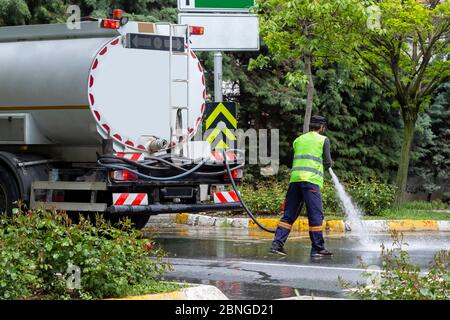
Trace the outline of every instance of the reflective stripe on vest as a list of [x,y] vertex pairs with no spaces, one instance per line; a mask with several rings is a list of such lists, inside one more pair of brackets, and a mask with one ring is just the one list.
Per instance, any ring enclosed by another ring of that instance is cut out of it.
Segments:
[[323,160],[321,158],[309,155],[298,155],[293,158],[299,160],[300,160],[304,159],[316,161],[320,163],[321,164],[323,164]]
[[323,166],[323,148],[326,137],[321,135],[316,132],[310,132],[300,136],[294,142],[294,158],[291,175],[291,182],[309,182],[318,185],[321,189],[323,186],[324,169]]
[[323,172],[319,171],[319,170],[307,167],[295,167],[291,170],[294,171],[306,171],[319,175],[323,177]]

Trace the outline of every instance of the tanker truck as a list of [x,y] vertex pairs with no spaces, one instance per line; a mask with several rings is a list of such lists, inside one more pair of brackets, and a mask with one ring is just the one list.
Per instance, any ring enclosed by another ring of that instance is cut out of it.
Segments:
[[64,211],[73,214],[101,214],[112,220],[123,217],[130,217],[138,229],[145,226],[150,216],[165,213],[196,212],[239,210],[241,206],[235,193],[222,191],[231,179],[241,179],[243,165],[236,152],[213,152],[208,142],[193,138],[202,126],[206,96],[205,76],[202,65],[190,46],[190,37],[202,35],[204,28],[164,23],[146,23],[108,19],[83,21],[79,29],[70,29],[64,24],[33,25],[0,28],[0,212],[15,213],[18,203],[23,203],[32,209]]

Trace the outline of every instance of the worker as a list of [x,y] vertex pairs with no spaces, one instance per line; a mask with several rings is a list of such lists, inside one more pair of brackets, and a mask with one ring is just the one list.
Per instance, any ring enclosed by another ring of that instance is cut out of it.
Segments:
[[284,246],[294,223],[297,219],[303,204],[306,203],[307,213],[309,225],[309,235],[312,243],[311,256],[315,257],[332,256],[333,254],[325,248],[322,228],[324,216],[321,195],[320,191],[323,186],[324,176],[324,169],[327,170],[332,167],[333,163],[330,152],[330,142],[328,138],[323,135],[326,129],[326,120],[323,116],[316,115],[311,118],[310,128],[310,132],[300,136],[293,142],[294,155],[293,166],[289,185],[284,206],[284,214],[280,221],[276,230],[275,237],[272,246],[271,253],[287,256]]

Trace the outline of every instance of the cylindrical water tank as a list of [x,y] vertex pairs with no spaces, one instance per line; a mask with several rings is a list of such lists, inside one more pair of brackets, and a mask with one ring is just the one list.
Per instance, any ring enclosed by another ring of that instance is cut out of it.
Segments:
[[[125,30],[101,31],[98,22],[83,24],[85,32],[73,33],[62,25],[52,27],[44,26],[0,28],[0,119],[25,119],[23,125],[15,126],[12,130],[24,130],[24,144],[51,144],[73,146],[100,145],[102,138],[114,138],[114,147],[118,152],[129,148],[142,151],[153,139],[162,139],[175,142],[174,135],[177,127],[182,127],[186,135],[193,135],[200,125],[205,106],[205,80],[202,67],[193,51],[177,52],[171,55],[169,51],[159,48],[133,49],[126,45],[127,33],[140,34],[141,29],[156,35],[168,36],[168,32],[158,32],[158,28],[144,28],[132,23]],[[16,143],[2,138],[0,129],[0,144]]]

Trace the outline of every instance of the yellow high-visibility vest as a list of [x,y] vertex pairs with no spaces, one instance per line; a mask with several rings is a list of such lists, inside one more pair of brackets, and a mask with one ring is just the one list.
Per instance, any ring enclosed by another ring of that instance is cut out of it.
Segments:
[[308,182],[317,185],[321,188],[323,187],[324,178],[323,155],[323,149],[326,137],[316,132],[312,131],[298,137],[293,143],[294,151],[294,158],[290,182]]

